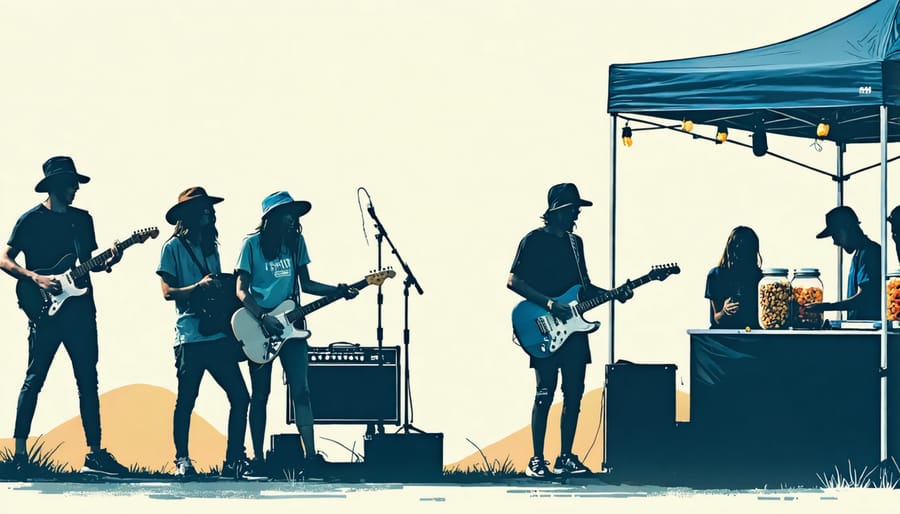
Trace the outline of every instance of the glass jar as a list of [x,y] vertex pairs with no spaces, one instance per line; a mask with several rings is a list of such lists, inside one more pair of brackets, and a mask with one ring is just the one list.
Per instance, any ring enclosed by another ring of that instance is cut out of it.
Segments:
[[763,275],[758,285],[758,306],[759,326],[764,329],[786,329],[788,325],[790,312],[790,304],[792,297],[791,283],[788,279],[788,268],[767,268],[762,270]]
[[824,290],[818,268],[799,268],[794,270],[791,282],[792,290],[792,327],[803,329],[817,329],[823,327],[824,315],[820,312],[807,312],[803,305],[810,303],[823,302]]
[[887,299],[887,321],[896,321],[900,320],[900,270],[894,270],[887,273],[887,285],[886,289]]

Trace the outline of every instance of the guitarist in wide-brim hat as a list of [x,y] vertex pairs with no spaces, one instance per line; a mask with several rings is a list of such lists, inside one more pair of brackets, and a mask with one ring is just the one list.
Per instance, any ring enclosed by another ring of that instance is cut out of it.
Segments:
[[[102,447],[97,374],[98,350],[96,311],[89,275],[85,274],[78,284],[78,288],[89,288],[83,295],[70,297],[53,316],[37,316],[29,320],[29,341],[28,364],[18,400],[14,432],[15,446],[13,464],[18,475],[26,477],[36,472],[28,457],[26,445],[40,392],[58,348],[62,344],[71,361],[78,391],[80,414],[89,452],[81,471],[107,475],[121,475],[129,471]],[[48,193],[45,200],[27,211],[18,219],[0,259],[0,268],[19,281],[31,282],[38,298],[46,294],[58,295],[63,291],[60,281],[52,276],[66,270],[57,268],[71,257],[73,262],[87,263],[97,246],[93,219],[88,212],[71,206],[81,184],[87,183],[90,178],[77,172],[73,160],[66,155],[49,158],[43,165],[44,176],[35,186],[35,191]],[[109,251],[110,257],[99,262],[95,269],[109,269],[122,258],[115,244]],[[25,256],[25,267],[15,260],[20,253]],[[20,296],[20,306],[27,311]]]
[[[279,191],[266,196],[262,201],[262,218],[257,230],[245,238],[236,267],[238,295],[246,310],[250,312],[265,334],[280,336],[288,329],[270,312],[287,299],[299,305],[300,291],[319,296],[342,296],[347,299],[355,298],[359,291],[345,284],[330,285],[311,280],[309,269],[310,258],[299,218],[310,211],[311,203],[295,199],[286,191]],[[308,367],[308,347],[306,339],[285,337],[278,354],[291,394],[297,427],[301,437],[305,460],[305,474],[315,476],[324,461],[315,449],[314,420],[307,377]],[[272,361],[259,363],[248,360],[251,383],[251,395],[249,421],[255,463],[258,467],[264,460],[263,446],[265,433],[267,402],[271,387]]]
[[[521,241],[512,265],[507,287],[536,305],[544,307],[558,319],[565,320],[574,316],[568,303],[556,300],[573,286],[581,285],[583,294],[594,296],[605,290],[591,284],[585,264],[583,241],[573,231],[581,208],[591,206],[592,202],[581,198],[575,183],[561,183],[550,187],[548,194],[548,206],[542,217],[545,226],[530,231]],[[530,366],[535,370],[536,390],[531,419],[533,454],[526,469],[526,475],[536,479],[546,479],[555,474],[587,474],[592,473],[572,451],[585,383],[586,365],[592,361],[586,332],[573,333],[558,350],[545,358],[530,357]],[[551,469],[544,457],[544,444],[548,415],[561,373],[562,378],[563,404],[561,420],[561,450]],[[616,298],[623,303],[634,294],[628,284],[616,290]]]
[[177,393],[173,417],[173,435],[175,450],[175,476],[181,479],[192,479],[198,475],[189,456],[189,432],[192,413],[204,374],[208,372],[225,392],[230,405],[228,419],[225,459],[220,471],[221,477],[237,479],[253,478],[258,472],[252,468],[244,452],[249,394],[238,363],[242,354],[228,324],[228,312],[212,312],[216,318],[225,318],[225,323],[204,327],[204,313],[198,304],[225,311],[226,302],[200,302],[207,298],[235,298],[236,287],[222,278],[215,207],[223,198],[209,195],[203,187],[195,186],[180,192],[177,203],[166,212],[166,221],[175,226],[173,234],[164,244],[156,273],[160,276],[163,298],[175,302],[177,317],[173,344],[177,379]]

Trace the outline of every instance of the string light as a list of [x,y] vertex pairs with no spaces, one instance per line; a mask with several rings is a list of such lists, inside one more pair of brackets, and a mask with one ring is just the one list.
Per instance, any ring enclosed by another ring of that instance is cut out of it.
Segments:
[[830,129],[830,124],[823,119],[817,126],[816,130],[816,134],[818,138],[824,138],[828,136]]
[[728,135],[728,130],[726,126],[720,125],[717,129],[716,140],[716,144],[724,143],[727,139]]
[[683,130],[687,132],[692,132],[694,128],[694,124],[692,120],[686,119],[684,119],[682,123],[682,130]]
[[626,124],[622,130],[622,140],[625,147],[631,147],[633,143],[632,136],[632,129]]

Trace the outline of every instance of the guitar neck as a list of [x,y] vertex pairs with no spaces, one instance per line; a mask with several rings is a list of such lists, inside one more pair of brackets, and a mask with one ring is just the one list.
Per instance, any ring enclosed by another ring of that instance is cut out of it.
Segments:
[[[77,279],[87,274],[94,268],[110,259],[113,255],[112,249],[108,249],[78,266],[71,271],[71,275],[73,279]],[[138,241],[138,235],[134,235],[122,242],[116,244],[116,247],[119,252],[123,251],[134,244]]]
[[[299,307],[286,314],[286,317],[289,322],[294,323],[311,313],[328,305],[343,297],[337,294],[336,296],[326,296],[306,305]],[[349,286],[350,288],[354,288],[360,290],[367,286],[369,283],[365,278]]]
[[[624,285],[612,290],[604,292],[590,299],[578,303],[575,307],[579,313],[583,313],[607,302],[613,299]],[[628,285],[633,289],[654,280],[650,276],[650,274],[645,274],[637,279],[628,281],[625,285]]]

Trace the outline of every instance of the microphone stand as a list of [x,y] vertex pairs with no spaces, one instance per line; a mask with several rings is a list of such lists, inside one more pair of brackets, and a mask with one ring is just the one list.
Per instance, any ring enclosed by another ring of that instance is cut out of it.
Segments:
[[[406,275],[404,282],[404,326],[403,333],[404,355],[404,423],[398,430],[408,434],[411,430],[421,433],[426,433],[409,422],[409,406],[411,398],[410,389],[409,346],[410,335],[409,326],[409,287],[413,285],[420,296],[424,293],[419,283],[409,267],[400,255],[396,247],[390,239],[383,225],[378,218],[371,203],[367,210],[375,222],[375,226],[379,233],[375,236],[379,243],[379,265],[381,257],[381,249],[380,244],[383,239],[387,241]],[[381,344],[381,328],[379,324],[379,348]],[[381,306],[381,295],[379,286],[379,310]],[[380,310],[379,312],[379,322],[380,324]]]

